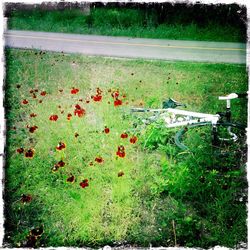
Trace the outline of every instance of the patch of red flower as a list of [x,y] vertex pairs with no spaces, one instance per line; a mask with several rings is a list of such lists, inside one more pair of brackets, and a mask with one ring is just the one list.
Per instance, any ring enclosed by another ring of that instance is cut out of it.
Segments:
[[79,89],[73,87],[71,91],[71,94],[77,94],[79,91]]
[[81,116],[85,115],[85,109],[81,108],[82,107],[78,104],[76,105],[75,106],[74,114],[75,116],[78,115],[78,117],[83,117]]
[[58,119],[58,115],[51,115],[49,119],[51,121],[57,121]]
[[84,179],[80,184],[81,187],[84,188],[88,186],[89,186],[88,179]]
[[96,157],[95,160],[97,163],[103,163],[104,161],[102,157]]
[[73,183],[75,181],[75,177],[71,174],[71,176],[67,178],[67,180],[66,181],[70,183]]
[[116,155],[122,158],[126,157],[125,156],[125,147],[121,145],[119,146],[118,147],[118,152],[117,150]]
[[51,168],[52,172],[54,172],[58,171],[58,170],[60,167],[56,164]]
[[104,130],[102,131],[107,134],[111,131],[110,130],[109,128],[105,126]]
[[120,100],[117,98],[114,102],[114,106],[118,106],[122,105],[122,100]]
[[31,119],[32,117],[36,117],[38,115],[34,113],[31,113],[30,115]]
[[57,145],[56,149],[60,151],[66,148],[66,144],[62,142],[58,142],[60,143]]
[[128,134],[126,133],[122,133],[120,137],[123,139],[128,138]]
[[30,194],[24,195],[26,194],[22,194],[21,197],[21,202],[23,203],[27,203],[31,201],[32,200],[32,196]]
[[68,113],[67,117],[67,121],[68,119],[70,122],[72,115],[71,113]]
[[132,136],[130,139],[130,143],[135,144],[137,140],[137,137],[136,136]]
[[23,105],[28,104],[28,100],[26,99],[25,98],[22,102],[22,104],[25,104]]
[[22,154],[24,152],[24,148],[20,147],[22,148],[18,148],[17,151],[16,149],[17,153]]
[[112,92],[111,95],[114,99],[117,99],[119,96],[119,90]]
[[38,127],[36,125],[31,127],[30,126],[29,131],[30,133],[34,133],[35,131]]
[[60,167],[64,167],[65,166],[65,162],[62,160],[61,160],[56,164]]
[[46,96],[47,92],[45,91],[43,91],[39,94],[42,96]]
[[102,91],[98,86],[96,90],[96,95],[95,96],[91,96],[92,99],[96,102],[98,102],[102,100],[102,94],[101,96],[102,92]]
[[122,177],[124,174],[124,172],[123,171],[119,171],[118,173],[118,177]]
[[35,153],[34,149],[28,149],[25,153],[25,157],[28,158],[33,158],[34,156],[34,151]]

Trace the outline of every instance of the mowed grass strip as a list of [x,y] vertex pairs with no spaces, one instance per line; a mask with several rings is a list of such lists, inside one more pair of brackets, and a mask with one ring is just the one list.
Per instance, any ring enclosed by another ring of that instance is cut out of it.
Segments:
[[[161,107],[161,102],[170,97],[187,104],[190,110],[214,113],[224,109],[225,104],[220,102],[217,97],[232,92],[241,92],[247,89],[247,76],[244,67],[239,65],[131,60],[124,60],[96,57],[90,57],[60,53],[49,53],[40,51],[11,49],[6,51],[6,75],[5,101],[7,124],[7,151],[5,197],[6,207],[6,234],[5,241],[13,246],[27,245],[27,236],[32,228],[43,227],[43,234],[34,241],[34,246],[101,246],[106,244],[117,245],[128,242],[135,245],[147,246],[150,242],[174,245],[174,240],[171,224],[168,223],[184,205],[170,197],[160,202],[160,196],[155,191],[155,187],[164,181],[162,173],[162,161],[166,156],[159,151],[145,151],[139,134],[133,134],[134,121],[129,114],[129,107]],[[235,119],[245,121],[246,109],[235,100],[236,108],[232,110]],[[122,105],[115,106],[112,94],[118,90]],[[118,146],[125,146],[125,157],[117,156]],[[85,111],[81,117],[74,114],[77,104]],[[60,160],[66,164],[55,171],[51,170]],[[21,202],[22,194],[32,196],[31,201]],[[31,158],[24,157],[29,148],[35,155]],[[94,96],[98,96],[98,88],[103,99],[94,102]],[[55,149],[60,142],[65,144],[65,148],[61,150]],[[134,144],[129,141],[134,135],[139,139]],[[87,180],[88,184],[84,188],[79,184]],[[127,133],[129,138],[121,138],[121,133]],[[73,183],[66,182],[68,178],[74,176]],[[30,127],[38,126],[34,132],[30,133]],[[18,148],[24,148],[24,153],[17,153]],[[55,122],[51,115],[58,116]],[[165,215],[160,214],[164,207]],[[34,113],[35,117],[30,116]]]

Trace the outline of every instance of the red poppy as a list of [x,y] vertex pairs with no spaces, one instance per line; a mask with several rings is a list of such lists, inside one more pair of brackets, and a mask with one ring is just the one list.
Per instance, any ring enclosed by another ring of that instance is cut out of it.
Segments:
[[117,98],[114,102],[114,106],[117,106],[122,105],[122,101],[118,99]]
[[51,168],[52,172],[54,172],[58,171],[58,170],[60,167],[56,164]]
[[60,167],[64,167],[65,166],[65,162],[61,160],[56,164]]
[[89,186],[88,179],[84,179],[80,184],[81,187],[84,188],[88,186]]
[[34,156],[34,151],[35,153],[34,149],[28,149],[25,153],[25,157],[28,158],[33,158]]
[[71,94],[77,94],[79,91],[79,89],[73,88],[72,87]]
[[119,146],[118,147],[118,152],[117,150],[116,155],[122,158],[126,157],[125,156],[125,147],[121,145]]
[[72,116],[72,114],[70,113],[68,113],[67,118],[67,120],[70,120]]
[[75,181],[75,177],[71,174],[71,176],[67,178],[67,180],[66,181],[70,183],[73,183]]
[[66,144],[62,142],[59,142],[59,143],[56,148],[56,149],[60,151],[61,150],[65,149],[66,148]]
[[78,117],[83,117],[81,116],[85,115],[85,110],[82,108],[81,107],[78,103],[77,105],[75,105],[74,115],[76,115],[74,116],[78,115]]
[[118,177],[122,177],[124,174],[124,172],[123,171],[119,171],[118,173]]
[[118,91],[113,91],[115,92],[111,93],[111,96],[115,99],[117,99],[119,96],[119,91],[117,90]]
[[36,117],[38,115],[34,113],[31,113],[30,115],[31,119],[32,117]]
[[78,104],[76,104],[75,107],[75,109],[81,109],[81,106]]
[[40,94],[41,96],[45,96],[47,94],[46,91],[42,91]]
[[74,135],[75,137],[76,139],[79,135],[76,131]]
[[32,200],[32,196],[30,194],[24,195],[26,194],[22,194],[21,197],[21,202],[23,203],[27,203],[31,201]]
[[123,139],[128,138],[128,134],[126,133],[122,133],[120,137]]
[[28,104],[28,100],[24,99],[22,102],[22,104]]
[[130,139],[130,143],[135,144],[137,140],[137,137],[136,136],[132,136]]
[[110,130],[109,128],[105,126],[105,128],[103,132],[107,134],[111,131]]
[[29,132],[32,133],[36,132],[34,131],[39,127],[35,126],[33,126],[29,128]]
[[22,154],[24,152],[24,148],[20,147],[22,148],[18,148],[17,151],[16,149],[17,153]]
[[58,115],[51,115],[49,119],[51,121],[57,121],[58,117]]
[[102,157],[96,157],[95,160],[97,163],[103,163],[104,161]]
[[92,99],[96,102],[98,102],[102,100],[102,96],[97,94],[98,95],[92,96]]

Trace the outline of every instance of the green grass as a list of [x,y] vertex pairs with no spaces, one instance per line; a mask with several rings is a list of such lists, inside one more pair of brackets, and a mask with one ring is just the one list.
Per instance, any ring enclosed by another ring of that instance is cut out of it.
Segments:
[[184,22],[181,12],[177,14],[171,22],[172,15],[168,22],[159,23],[155,12],[148,12],[136,9],[116,8],[92,8],[90,15],[84,15],[81,11],[76,9],[60,11],[43,11],[39,10],[25,11],[13,11],[8,21],[8,25],[9,29],[31,30],[36,31],[59,32],[69,33],[90,34],[117,36],[123,36],[147,38],[170,39],[208,41],[239,42],[246,42],[246,32],[235,25],[225,24],[221,24],[211,21],[205,25],[201,25],[196,22]]
[[[163,100],[171,97],[187,104],[190,110],[212,112],[223,110],[225,104],[218,100],[217,96],[236,91],[241,92],[247,90],[247,76],[245,67],[240,65],[110,59],[58,53],[39,53],[39,51],[10,49],[6,51],[6,64],[7,72],[5,94],[5,101],[7,124],[7,149],[5,195],[5,231],[5,243],[14,246],[27,246],[27,236],[31,229],[43,226],[44,232],[35,242],[35,246],[84,246],[99,247],[107,244],[111,245],[130,244],[134,246],[172,246],[176,243],[185,246],[207,247],[217,245],[234,246],[238,243],[246,240],[246,200],[241,197],[245,186],[245,170],[243,145],[239,145],[238,155],[220,160],[211,152],[209,128],[189,132],[185,142],[192,148],[192,153],[179,151],[173,142],[173,132],[155,128],[150,126],[140,133],[136,132],[139,141],[132,145],[128,139],[121,139],[120,134],[127,130],[132,137],[134,119],[129,115],[128,108],[135,106],[160,107]],[[233,106],[233,116],[240,121],[246,121],[246,103],[237,99]],[[109,89],[118,90],[125,95],[122,106],[115,107]],[[35,153],[33,158],[29,159],[15,151],[22,146],[25,150],[34,147]],[[91,101],[91,95],[95,95],[97,86],[102,89],[102,102]],[[83,117],[74,116],[74,108],[77,103],[87,111]],[[50,168],[61,159],[67,164],[54,173]],[[117,147],[122,144],[126,150],[125,158],[116,157]],[[24,204],[20,200],[22,194],[31,195],[32,201]],[[61,151],[55,149],[60,140],[66,144],[66,149]],[[86,177],[89,181],[89,186],[83,189],[79,184]],[[55,122],[48,120],[52,114],[57,114],[60,118]],[[27,125],[39,127],[33,134],[29,132]],[[72,173],[76,179],[75,183],[65,182]],[[103,157],[105,163],[99,164],[94,161],[97,156]],[[31,89],[38,89],[37,98],[32,98]],[[75,96],[70,93],[73,87],[81,90]],[[110,130],[109,134],[102,133],[106,125]],[[68,122],[67,115],[70,111],[73,115],[72,119]],[[41,91],[47,91],[47,96],[40,96]],[[21,103],[25,98],[30,102],[25,105]],[[30,113],[37,113],[36,117],[30,118]],[[124,172],[123,177],[117,177],[120,171]],[[84,103],[87,98],[91,103]],[[75,131],[80,135],[75,138]]]

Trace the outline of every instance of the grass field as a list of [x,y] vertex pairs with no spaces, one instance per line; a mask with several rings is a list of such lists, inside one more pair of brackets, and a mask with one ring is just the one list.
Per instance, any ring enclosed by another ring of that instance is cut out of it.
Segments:
[[113,36],[123,36],[147,38],[169,39],[211,41],[234,42],[246,42],[246,31],[232,24],[222,24],[211,21],[205,25],[195,22],[185,22],[189,14],[179,10],[174,17],[172,13],[168,23],[158,23],[156,14],[153,12],[148,13],[142,10],[125,8],[92,8],[90,15],[84,15],[81,11],[76,9],[60,11],[43,11],[39,10],[13,11],[8,21],[8,25],[9,29],[31,30],[36,31],[59,32],[69,33],[88,34],[106,35]]
[[[190,110],[206,112],[216,112],[224,109],[225,104],[218,101],[217,96],[234,92],[247,91],[247,75],[245,67],[240,65],[130,60],[123,60],[27,50],[6,50],[6,67],[7,71],[5,95],[5,101],[7,125],[7,148],[5,192],[5,244],[9,246],[84,246],[99,247],[108,244],[114,246],[124,245],[143,246],[175,246],[173,245],[204,247],[219,245],[232,247],[241,242],[246,242],[247,233],[246,220],[246,198],[243,191],[246,187],[245,170],[244,145],[237,145],[236,154],[222,159],[212,153],[210,133],[206,128],[190,131],[186,140],[192,151],[182,152],[177,148],[172,139],[174,132],[150,126],[141,133],[134,129],[135,119],[129,114],[129,107],[161,107],[162,101],[170,97],[187,104]],[[242,100],[236,100],[233,104],[233,117],[244,123],[247,117],[246,102]]]

